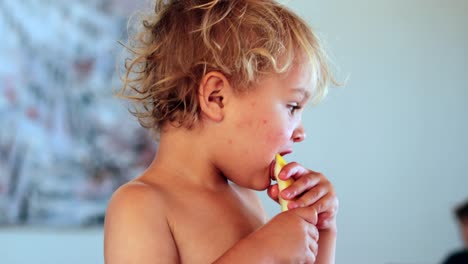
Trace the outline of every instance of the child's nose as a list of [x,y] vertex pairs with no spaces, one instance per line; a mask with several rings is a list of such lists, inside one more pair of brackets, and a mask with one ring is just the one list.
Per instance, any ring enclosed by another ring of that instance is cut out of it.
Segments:
[[302,121],[299,126],[295,129],[292,136],[293,142],[303,142],[301,141],[305,140],[306,136],[305,130],[303,126]]

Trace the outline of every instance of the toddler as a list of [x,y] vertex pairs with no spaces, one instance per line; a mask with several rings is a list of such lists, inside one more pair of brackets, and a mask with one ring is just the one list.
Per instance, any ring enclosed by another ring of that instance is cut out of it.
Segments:
[[[310,170],[295,162],[288,163],[280,172],[279,179],[295,179],[291,186],[281,192],[273,180],[274,157],[277,153],[284,156],[292,152],[294,143],[302,142],[306,136],[301,119],[304,106],[310,101],[318,101],[325,94],[328,83],[333,80],[329,71],[325,55],[316,36],[304,21],[284,6],[271,0],[158,0],[152,13],[142,21],[141,30],[127,46],[132,54],[125,66],[126,73],[120,95],[134,101],[132,112],[142,125],[156,135],[159,141],[157,153],[152,163],[143,174],[122,186],[115,192],[109,204],[105,221],[105,262],[109,264],[134,263],[334,263],[335,248],[337,232],[336,217],[338,202],[333,186],[323,174]],[[268,220],[255,191],[266,190],[272,199],[278,201],[279,196],[288,201],[288,210]]]

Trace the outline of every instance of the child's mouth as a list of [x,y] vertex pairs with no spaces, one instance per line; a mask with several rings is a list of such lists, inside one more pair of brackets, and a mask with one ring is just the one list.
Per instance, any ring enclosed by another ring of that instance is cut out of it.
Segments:
[[[276,179],[274,175],[275,162],[275,158],[274,157],[270,165],[270,177],[271,179],[276,181]],[[280,155],[284,157],[284,156],[289,154],[293,152],[289,150],[287,151],[279,152]]]
[[270,177],[272,180],[276,180],[276,179],[274,175],[275,160],[274,158],[270,165]]

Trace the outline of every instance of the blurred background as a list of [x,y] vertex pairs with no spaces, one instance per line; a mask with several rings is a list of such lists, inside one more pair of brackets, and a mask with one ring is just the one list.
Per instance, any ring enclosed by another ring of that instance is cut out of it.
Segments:
[[[468,197],[468,30],[468,0],[352,0],[293,0],[283,2],[307,20],[320,35],[336,68],[336,77],[342,81],[349,77],[344,87],[331,88],[328,96],[322,103],[307,110],[304,117],[307,139],[288,157],[328,176],[335,185],[340,198],[339,231],[336,263],[439,264],[449,253],[462,246],[452,209]],[[149,0],[83,0],[70,2],[62,0],[0,0],[0,100],[0,253],[0,263],[103,263],[102,245],[103,241],[102,223],[108,199],[113,190],[145,168],[157,147],[126,110],[126,106],[112,95],[112,89],[120,86],[115,69],[122,48],[116,41],[125,39],[127,18],[132,12],[147,5]],[[267,198],[266,193],[259,193],[270,217],[279,212],[278,206]]]

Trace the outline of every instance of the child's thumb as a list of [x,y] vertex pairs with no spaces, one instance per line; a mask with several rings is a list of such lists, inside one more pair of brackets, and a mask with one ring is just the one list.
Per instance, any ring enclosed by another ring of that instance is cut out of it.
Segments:
[[278,185],[276,184],[269,186],[267,190],[267,193],[270,198],[277,202],[279,202],[278,200],[279,192]]

